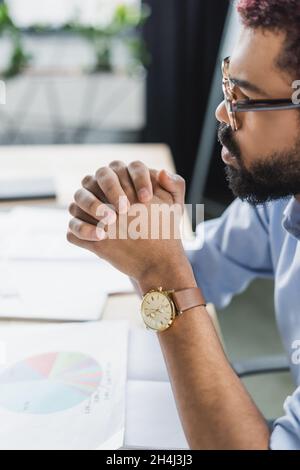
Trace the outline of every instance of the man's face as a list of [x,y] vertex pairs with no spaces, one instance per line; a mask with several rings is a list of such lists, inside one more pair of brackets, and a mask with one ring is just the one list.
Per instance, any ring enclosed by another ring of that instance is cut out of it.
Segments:
[[[238,113],[239,130],[235,132],[231,129],[227,112],[223,101],[217,109],[216,116],[221,123],[219,133],[219,139],[224,147],[222,154],[223,159],[226,164],[226,171],[229,184],[235,195],[254,204],[263,203],[267,201],[300,194],[300,119],[299,110],[255,112]],[[276,61],[282,51],[284,40],[284,34],[243,28],[239,41],[231,58],[229,70],[230,78],[250,83],[236,88],[237,99],[272,99],[291,98],[294,91],[292,84],[295,79],[288,76],[276,66]]]

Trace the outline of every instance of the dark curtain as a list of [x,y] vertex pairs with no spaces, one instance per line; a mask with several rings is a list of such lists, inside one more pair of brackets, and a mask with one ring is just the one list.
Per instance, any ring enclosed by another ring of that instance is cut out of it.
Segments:
[[152,15],[144,29],[144,36],[152,57],[152,61],[149,70],[147,86],[147,122],[143,141],[150,142],[164,142],[170,146],[174,156],[178,171],[189,183],[191,178],[195,161],[210,85],[228,7],[228,0],[143,0],[152,8]]

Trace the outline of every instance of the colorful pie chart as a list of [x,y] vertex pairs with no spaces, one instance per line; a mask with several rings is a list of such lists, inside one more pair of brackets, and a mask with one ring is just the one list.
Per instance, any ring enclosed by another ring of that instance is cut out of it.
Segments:
[[16,364],[5,370],[0,374],[0,406],[12,412],[34,414],[47,414],[59,412],[70,409],[89,399],[99,388],[103,375],[101,367],[94,359],[81,353],[67,352],[54,352],[28,358]]

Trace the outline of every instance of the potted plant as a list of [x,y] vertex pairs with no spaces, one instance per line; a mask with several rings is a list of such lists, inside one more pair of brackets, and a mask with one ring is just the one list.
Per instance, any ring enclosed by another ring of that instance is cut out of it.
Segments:
[[0,3],[0,36],[6,36],[11,43],[12,48],[9,62],[7,65],[6,69],[1,72],[2,78],[9,78],[19,74],[28,64],[30,58],[28,54],[26,54],[22,45],[21,33],[14,23],[10,15],[8,7],[5,3]]
[[[149,64],[150,58],[145,44],[139,33],[141,27],[150,15],[150,8],[144,4],[141,8],[120,4],[116,9],[110,22],[105,27],[89,26],[81,24],[80,21],[72,21],[62,26],[60,30],[86,39],[91,46],[94,54],[95,64],[89,72],[109,72],[113,71],[114,65],[113,55],[116,45],[122,45],[123,49],[127,52],[128,61],[127,68],[129,72],[134,71],[140,67],[144,67]],[[0,74],[5,78],[9,78],[17,75],[21,73],[29,63],[31,56],[25,52],[22,39],[23,33],[15,24],[10,14],[7,4],[4,2],[0,4],[0,36],[8,38],[12,45],[10,59],[6,69]],[[39,34],[53,31],[50,25],[48,26],[32,25],[29,31]]]
[[[13,46],[8,66],[1,76],[6,78],[17,77],[7,83],[10,98],[2,114],[4,142],[9,143],[35,142],[40,143],[39,138],[44,135],[43,142],[85,142],[90,131],[98,136],[97,132],[131,133],[135,135],[144,125],[145,68],[151,59],[139,30],[151,14],[148,7],[137,8],[125,5],[119,5],[114,12],[109,23],[104,26],[86,25],[77,20],[70,21],[58,28],[48,25],[32,25],[25,30],[20,30],[14,23],[5,4],[0,4],[0,35],[8,37]],[[116,50],[121,51],[121,58],[127,58],[122,65],[116,55]],[[124,110],[127,99],[126,107],[130,109],[130,115]],[[16,76],[26,72],[20,79]],[[67,56],[71,42],[71,52]],[[37,39],[40,46],[36,49]]]

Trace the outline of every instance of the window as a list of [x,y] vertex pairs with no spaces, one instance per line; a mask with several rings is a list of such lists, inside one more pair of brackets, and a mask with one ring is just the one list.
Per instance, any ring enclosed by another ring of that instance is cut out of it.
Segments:
[[75,17],[80,19],[83,23],[103,25],[109,21],[117,5],[122,4],[141,6],[141,0],[51,0],[6,0],[12,15],[18,26],[27,27],[33,24],[50,24],[54,26],[58,26],[69,21]]

